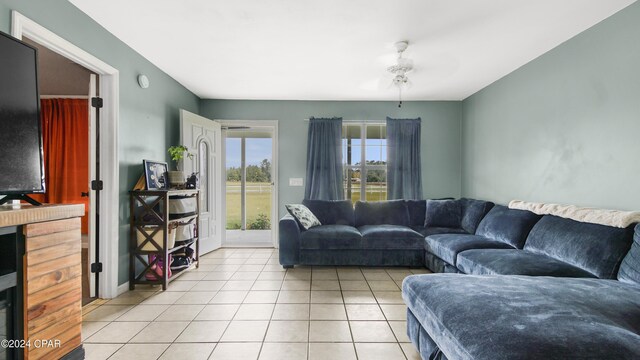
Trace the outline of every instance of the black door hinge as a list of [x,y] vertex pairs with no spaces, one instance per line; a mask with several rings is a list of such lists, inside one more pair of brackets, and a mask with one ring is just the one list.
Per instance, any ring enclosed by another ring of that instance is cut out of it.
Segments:
[[103,264],[99,262],[100,263],[92,263],[91,266],[91,273],[99,273],[103,271]]
[[91,99],[91,103],[92,107],[97,108],[102,108],[103,106],[103,99],[99,97],[94,97],[92,98]]
[[99,180],[94,180],[92,181],[91,182],[91,189],[94,190],[103,190],[103,181]]

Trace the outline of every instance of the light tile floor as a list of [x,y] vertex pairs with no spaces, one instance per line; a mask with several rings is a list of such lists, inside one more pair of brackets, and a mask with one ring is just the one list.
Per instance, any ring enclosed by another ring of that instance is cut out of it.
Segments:
[[411,274],[428,273],[427,269],[393,268],[328,267],[298,267],[286,270],[279,265],[277,250],[260,248],[219,249],[202,257],[200,268],[184,274],[171,283],[167,291],[159,291],[158,287],[141,286],[112,300],[95,302],[83,308],[83,339],[87,360],[108,359],[258,359],[263,360],[310,359],[353,359],[368,360],[421,359],[406,335],[406,307],[400,293],[402,279]]

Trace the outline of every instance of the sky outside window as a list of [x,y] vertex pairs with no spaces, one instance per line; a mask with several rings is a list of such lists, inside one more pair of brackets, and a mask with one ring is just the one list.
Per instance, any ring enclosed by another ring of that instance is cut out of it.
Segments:
[[[268,138],[248,138],[246,142],[246,166],[253,165],[259,165],[265,158],[271,162],[272,154],[272,139]],[[241,166],[241,138],[226,138],[226,167],[230,168],[234,167],[237,168]]]

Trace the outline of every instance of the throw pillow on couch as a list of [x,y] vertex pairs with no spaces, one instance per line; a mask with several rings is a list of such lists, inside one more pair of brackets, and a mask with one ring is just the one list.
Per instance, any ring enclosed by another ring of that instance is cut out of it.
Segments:
[[459,228],[461,223],[462,213],[462,203],[458,200],[427,200],[426,205],[426,210],[425,227]]
[[285,206],[287,210],[298,222],[305,230],[307,230],[313,227],[322,225],[318,219],[305,205],[299,204],[286,204]]

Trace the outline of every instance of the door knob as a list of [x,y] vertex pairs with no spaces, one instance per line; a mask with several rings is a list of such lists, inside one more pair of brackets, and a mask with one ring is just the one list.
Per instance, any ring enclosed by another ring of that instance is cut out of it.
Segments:
[[87,192],[81,192],[81,197],[89,197],[89,193]]

